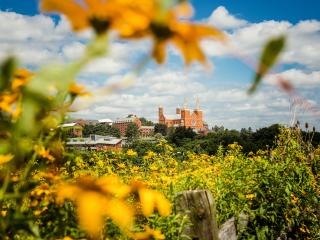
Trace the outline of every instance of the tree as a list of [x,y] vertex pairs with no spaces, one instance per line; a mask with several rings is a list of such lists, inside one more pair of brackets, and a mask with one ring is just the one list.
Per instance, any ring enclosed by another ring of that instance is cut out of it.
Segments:
[[152,121],[145,119],[147,118],[142,117],[140,118],[139,118],[141,122],[142,126],[154,126],[155,125]]
[[128,139],[129,143],[130,142],[138,138],[139,134],[139,129],[137,125],[133,123],[130,123],[127,128],[125,134],[125,135]]
[[181,146],[185,143],[189,141],[194,139],[197,134],[190,128],[182,127],[177,127],[168,137],[170,142],[176,144],[177,146]]
[[108,125],[102,124],[97,124],[95,125],[85,125],[83,129],[83,136],[87,137],[91,134],[93,134],[105,136],[109,136],[120,137],[120,133],[119,129],[113,127]]
[[157,133],[159,133],[163,135],[161,136],[166,136],[167,134],[168,128],[166,124],[162,124],[159,123],[155,124],[154,132]]

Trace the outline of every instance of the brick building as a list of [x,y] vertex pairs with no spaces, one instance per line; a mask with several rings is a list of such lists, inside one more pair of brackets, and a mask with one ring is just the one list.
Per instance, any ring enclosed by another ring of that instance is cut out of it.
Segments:
[[154,126],[141,126],[139,130],[140,132],[140,136],[143,137],[149,137],[154,135]]
[[140,120],[136,115],[132,115],[130,116],[122,119],[118,119],[113,122],[112,126],[118,129],[119,129],[121,136],[125,136],[126,131],[129,125],[130,124],[132,123],[137,125],[137,126],[140,130],[141,125],[142,125]]
[[80,124],[76,123],[65,123],[61,125],[60,126],[63,132],[69,136],[74,137],[82,137],[83,128]]
[[172,116],[165,115],[164,113],[164,109],[163,107],[159,107],[159,123],[161,124],[165,124],[169,127],[178,127],[182,126],[188,128],[192,128],[194,131],[199,132],[206,132],[208,127],[206,123],[203,120],[203,111],[200,109],[199,102],[197,99],[196,109],[192,110],[187,108],[186,103],[183,108],[177,108],[176,111],[176,115]]

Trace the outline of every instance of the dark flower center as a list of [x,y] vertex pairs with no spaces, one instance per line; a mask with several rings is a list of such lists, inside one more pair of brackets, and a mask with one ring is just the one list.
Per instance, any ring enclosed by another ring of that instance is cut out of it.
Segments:
[[94,29],[95,31],[98,35],[101,34],[105,33],[108,29],[110,25],[110,21],[107,19],[102,19],[95,17],[91,17],[89,21],[91,25]]
[[152,32],[157,38],[161,40],[165,40],[169,38],[173,35],[173,33],[169,28],[168,26],[162,24],[156,23],[151,23],[150,26],[150,28]]

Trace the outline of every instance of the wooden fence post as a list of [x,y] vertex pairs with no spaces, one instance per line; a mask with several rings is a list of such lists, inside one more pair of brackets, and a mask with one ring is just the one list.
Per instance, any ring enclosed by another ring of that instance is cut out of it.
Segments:
[[176,203],[175,208],[177,213],[184,215],[188,215],[191,222],[192,226],[188,227],[184,230],[184,234],[188,236],[193,240],[218,240],[218,228],[216,218],[216,212],[215,203],[211,193],[207,190],[193,190],[191,191],[185,191],[177,194],[176,199]]

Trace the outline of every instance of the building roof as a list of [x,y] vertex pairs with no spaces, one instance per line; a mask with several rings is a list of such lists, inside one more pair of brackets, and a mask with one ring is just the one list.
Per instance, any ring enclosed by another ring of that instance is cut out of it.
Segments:
[[152,130],[156,127],[152,126],[141,126],[140,129],[148,129]]
[[107,118],[108,119],[101,119],[97,121],[100,123],[112,123],[113,121],[112,120]]
[[68,127],[73,127],[79,125],[76,123],[65,123],[63,124],[62,124],[59,126],[63,128]]
[[133,122],[138,118],[136,116],[132,116],[132,117],[123,118],[119,118],[114,121],[114,123],[120,123],[129,122]]
[[116,145],[120,143],[121,143],[122,139],[110,136],[93,135],[89,135],[91,136],[87,138],[69,138],[67,142],[65,143],[68,145]]

